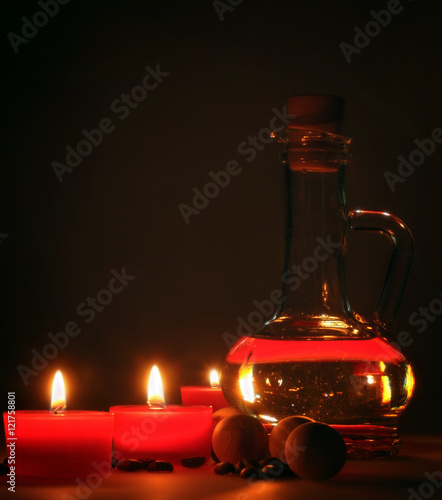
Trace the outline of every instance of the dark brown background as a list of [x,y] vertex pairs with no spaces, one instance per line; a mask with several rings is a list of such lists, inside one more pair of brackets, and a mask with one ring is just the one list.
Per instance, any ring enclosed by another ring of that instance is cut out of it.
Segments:
[[[179,385],[206,382],[208,367],[220,366],[228,350],[222,333],[236,334],[238,316],[246,318],[255,308],[251,302],[268,298],[271,290],[279,286],[283,251],[283,178],[270,145],[249,164],[237,151],[238,144],[268,125],[274,107],[281,109],[288,95],[301,92],[337,93],[347,100],[345,132],[353,138],[354,163],[347,169],[347,207],[390,211],[406,221],[415,237],[416,256],[394,334],[406,329],[414,342],[403,350],[417,373],[416,395],[401,421],[403,431],[441,431],[441,317],[420,334],[408,322],[409,315],[442,294],[440,199],[442,145],[392,194],[383,176],[386,169],[397,170],[397,156],[415,149],[413,140],[427,138],[442,122],[440,9],[431,1],[403,2],[404,10],[348,64],[339,47],[340,42],[353,43],[354,26],[364,27],[371,18],[370,11],[384,9],[388,2],[242,2],[221,22],[210,0],[187,2],[70,2],[15,55],[5,34],[21,30],[21,16],[31,17],[39,8],[36,2],[18,2],[3,8],[2,22],[5,53],[2,70],[4,139],[0,231],[9,235],[0,245],[2,299],[2,408],[6,402],[6,391],[17,391],[17,408],[47,408],[52,374],[61,367],[68,383],[69,408],[81,409],[144,401],[146,372],[155,361],[164,371],[168,401],[179,401]],[[387,244],[367,235],[354,238],[350,285],[354,304],[361,310],[370,310],[375,302],[386,259]],[[105,117],[111,117],[117,127],[60,185],[50,163],[64,160],[66,145],[77,145],[83,128],[92,129]],[[231,159],[237,159],[244,170],[187,226],[177,208],[180,202],[191,204],[193,187],[201,189],[210,180],[209,171],[220,171]],[[75,319],[83,332],[25,387],[17,372],[17,364],[30,365],[32,348],[42,351],[49,332],[58,332]],[[124,268],[137,278],[88,325],[74,313],[78,304],[107,285],[113,270]],[[171,73],[123,122],[110,110],[111,102],[140,83],[147,65]]]

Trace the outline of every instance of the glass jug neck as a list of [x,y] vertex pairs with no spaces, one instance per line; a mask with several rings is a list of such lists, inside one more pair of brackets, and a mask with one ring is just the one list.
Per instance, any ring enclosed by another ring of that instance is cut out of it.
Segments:
[[287,231],[285,264],[282,279],[282,285],[285,299],[279,314],[300,322],[312,322],[326,318],[334,321],[346,314],[346,300],[342,286],[340,261],[345,225],[343,178],[345,165],[351,160],[348,148],[351,139],[331,134],[312,131],[288,129],[283,141],[288,145],[283,157],[283,165],[286,170],[287,190]]

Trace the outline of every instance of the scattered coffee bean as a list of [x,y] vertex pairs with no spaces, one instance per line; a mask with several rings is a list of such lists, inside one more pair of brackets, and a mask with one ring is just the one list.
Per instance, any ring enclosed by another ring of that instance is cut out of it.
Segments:
[[207,458],[203,457],[190,457],[188,458],[183,458],[180,463],[183,467],[192,468],[196,468],[200,467],[205,464]]
[[149,465],[156,460],[152,458],[142,458],[144,459],[139,459],[141,463],[142,467],[143,470],[147,470]]
[[265,476],[270,478],[275,477],[279,477],[283,475],[284,471],[282,464],[280,466],[269,464],[268,464],[261,469],[262,474]]
[[239,462],[235,464],[235,473],[240,474],[242,470],[246,467],[246,465],[243,460],[240,460]]
[[215,473],[220,474],[227,474],[233,472],[240,475],[241,478],[262,479],[273,479],[279,477],[296,476],[289,466],[277,458],[269,456],[258,462],[252,459],[243,459],[234,465],[230,462],[227,461],[219,463],[215,466]]
[[140,461],[136,459],[130,459],[126,460],[120,461],[116,468],[121,471],[131,471],[129,472],[137,471],[142,469],[142,465]]
[[253,459],[244,459],[242,462],[244,463],[245,467],[252,467],[258,470],[259,469],[261,469],[261,466],[259,462]]
[[235,466],[230,462],[224,461],[226,462],[221,462],[216,465],[214,469],[215,473],[221,475],[230,473],[235,472]]
[[257,478],[258,476],[258,471],[256,468],[249,466],[244,468],[243,468],[240,474],[240,477],[243,478],[248,478],[252,476],[252,475],[256,475]]
[[147,470],[151,472],[171,472],[175,469],[174,468],[172,464],[168,462],[160,460],[155,460],[148,465]]
[[275,457],[269,456],[259,461],[259,463],[261,468],[272,463],[274,463],[274,461],[276,461],[281,462]]

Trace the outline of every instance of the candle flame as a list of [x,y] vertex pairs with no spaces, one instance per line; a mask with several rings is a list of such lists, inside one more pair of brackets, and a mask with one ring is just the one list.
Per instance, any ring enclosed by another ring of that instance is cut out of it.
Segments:
[[220,385],[218,372],[214,369],[210,371],[210,383],[212,388],[219,388]]
[[66,399],[65,388],[63,378],[61,373],[62,372],[58,370],[55,375],[52,388],[51,409],[54,413],[63,413],[66,408]]
[[165,406],[165,402],[162,383],[160,373],[158,367],[154,365],[151,371],[148,383],[148,395],[147,401],[150,406],[158,406],[163,407]]

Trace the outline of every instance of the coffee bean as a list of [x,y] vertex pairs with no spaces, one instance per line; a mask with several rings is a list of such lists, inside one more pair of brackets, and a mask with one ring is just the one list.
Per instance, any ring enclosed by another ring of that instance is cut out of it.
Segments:
[[128,471],[132,472],[134,471],[141,470],[142,466],[141,462],[139,460],[135,459],[130,459],[126,460],[120,461],[116,468],[121,471]]
[[263,475],[264,475],[270,478],[282,476],[284,472],[284,468],[283,468],[282,464],[279,466],[270,464],[265,466],[264,466],[261,471]]
[[183,467],[192,468],[196,468],[200,467],[205,464],[207,458],[203,457],[190,457],[188,458],[183,458],[180,463]]
[[243,478],[248,478],[252,476],[252,475],[256,475],[257,478],[258,476],[258,470],[253,467],[249,466],[244,468],[243,468],[240,474],[240,477]]
[[253,459],[245,459],[241,461],[244,463],[245,467],[252,467],[258,470],[259,469],[261,469],[260,463],[257,461]]
[[151,472],[171,472],[175,469],[174,468],[172,464],[168,462],[160,460],[155,460],[148,465],[147,470]]
[[275,457],[269,456],[259,461],[259,463],[261,468],[274,462],[275,461],[280,461]]
[[246,467],[246,465],[243,460],[240,460],[239,462],[235,464],[235,473],[240,474],[242,470]]
[[147,470],[148,470],[148,466],[155,461],[155,459],[149,458],[142,458],[144,459],[139,459],[141,463],[142,467],[142,469]]
[[226,462],[221,462],[216,465],[214,469],[215,473],[220,475],[227,474],[233,472],[235,472],[235,466],[230,462],[224,461]]

